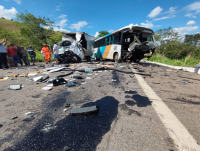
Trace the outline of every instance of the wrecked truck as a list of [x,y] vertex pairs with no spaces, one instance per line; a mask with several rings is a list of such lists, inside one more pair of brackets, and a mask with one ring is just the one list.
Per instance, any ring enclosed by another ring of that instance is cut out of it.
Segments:
[[156,44],[154,38],[153,32],[151,29],[139,26],[135,26],[131,24],[131,25],[122,28],[116,31],[98,39],[94,41],[94,50],[92,58],[95,58],[96,60],[105,59],[110,59],[116,61],[125,61],[129,59],[130,61],[137,62],[146,57],[149,58],[154,54],[156,48]]
[[59,55],[58,59],[60,63],[76,63],[80,62],[85,59],[89,62],[90,60],[91,62],[91,57],[93,53],[94,39],[94,37],[85,33],[86,32],[70,32],[66,33],[67,32],[63,33],[62,40],[59,44],[60,48],[59,51]]

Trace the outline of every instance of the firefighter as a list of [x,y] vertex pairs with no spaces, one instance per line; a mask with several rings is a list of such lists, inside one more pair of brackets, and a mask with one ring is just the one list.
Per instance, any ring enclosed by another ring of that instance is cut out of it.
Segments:
[[51,60],[51,52],[47,46],[45,45],[47,44],[43,44],[42,53],[44,54],[45,58],[46,65],[49,61],[50,64]]

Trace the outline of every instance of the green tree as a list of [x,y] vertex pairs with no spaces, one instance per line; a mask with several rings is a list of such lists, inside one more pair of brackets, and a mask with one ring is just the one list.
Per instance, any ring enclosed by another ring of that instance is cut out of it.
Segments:
[[106,31],[100,31],[99,34],[98,38],[105,36],[106,35],[110,33]]
[[200,39],[200,33],[196,33],[198,34],[186,35],[185,36],[185,41],[184,42],[191,45],[196,46],[197,46],[198,43]]
[[26,12],[25,13],[21,13],[16,15],[17,20],[21,22],[20,27],[20,33],[25,37],[26,37],[29,42],[35,44],[39,49],[43,43],[47,43],[51,49],[50,36],[54,33],[53,29],[53,26],[55,26],[54,22],[49,20],[49,18],[43,17],[36,17],[30,13]]

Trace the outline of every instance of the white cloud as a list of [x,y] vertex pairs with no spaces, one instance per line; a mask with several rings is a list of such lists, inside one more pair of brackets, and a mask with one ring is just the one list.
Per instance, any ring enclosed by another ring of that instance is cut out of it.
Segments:
[[93,28],[93,26],[88,26],[88,28]]
[[62,18],[63,19],[67,17],[67,15],[62,14],[57,18]]
[[198,26],[184,26],[186,27],[175,28],[173,29],[181,35],[184,35],[188,33],[189,32],[194,31],[198,29]]
[[187,22],[187,25],[192,25],[196,23],[195,21],[191,20]]
[[0,5],[0,17],[5,17],[3,18],[10,19],[15,18],[17,11],[13,6],[11,9],[5,9],[4,6]]
[[70,31],[62,28],[54,27],[53,28],[54,31],[66,32],[70,32]]
[[80,21],[77,23],[71,24],[70,28],[73,30],[73,29],[77,29],[75,30],[80,31],[81,28],[89,24],[85,21]]
[[165,14],[174,14],[176,12],[176,8],[178,7],[170,7],[168,11],[165,12]]
[[110,29],[112,30],[107,31],[110,33],[114,32],[114,30]]
[[12,0],[15,1],[19,6],[21,4],[21,0]]
[[155,21],[167,19],[177,17],[174,15],[172,16],[166,16],[159,18],[154,19]]
[[99,36],[99,32],[95,32],[97,33],[93,36],[96,38]]
[[185,8],[188,10],[195,11],[199,11],[200,9],[200,1],[199,1],[192,3]]
[[191,13],[188,13],[184,16],[187,17],[192,18],[196,18],[196,16]]
[[60,11],[61,10],[57,8],[56,11]]
[[67,19],[62,19],[61,21],[57,22],[56,21],[56,25],[60,27],[61,28],[65,27],[66,25],[67,27],[66,21],[67,23]]
[[148,14],[149,19],[150,18],[153,18],[159,15],[163,9],[159,6],[157,7]]
[[153,28],[155,26],[151,23],[153,22],[151,22],[147,20],[146,19],[146,23],[141,23],[141,26],[144,27],[149,28]]

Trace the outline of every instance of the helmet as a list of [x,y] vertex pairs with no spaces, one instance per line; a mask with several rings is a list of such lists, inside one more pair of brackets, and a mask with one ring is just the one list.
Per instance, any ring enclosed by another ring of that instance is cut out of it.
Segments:
[[46,46],[46,44],[43,44],[43,46]]

